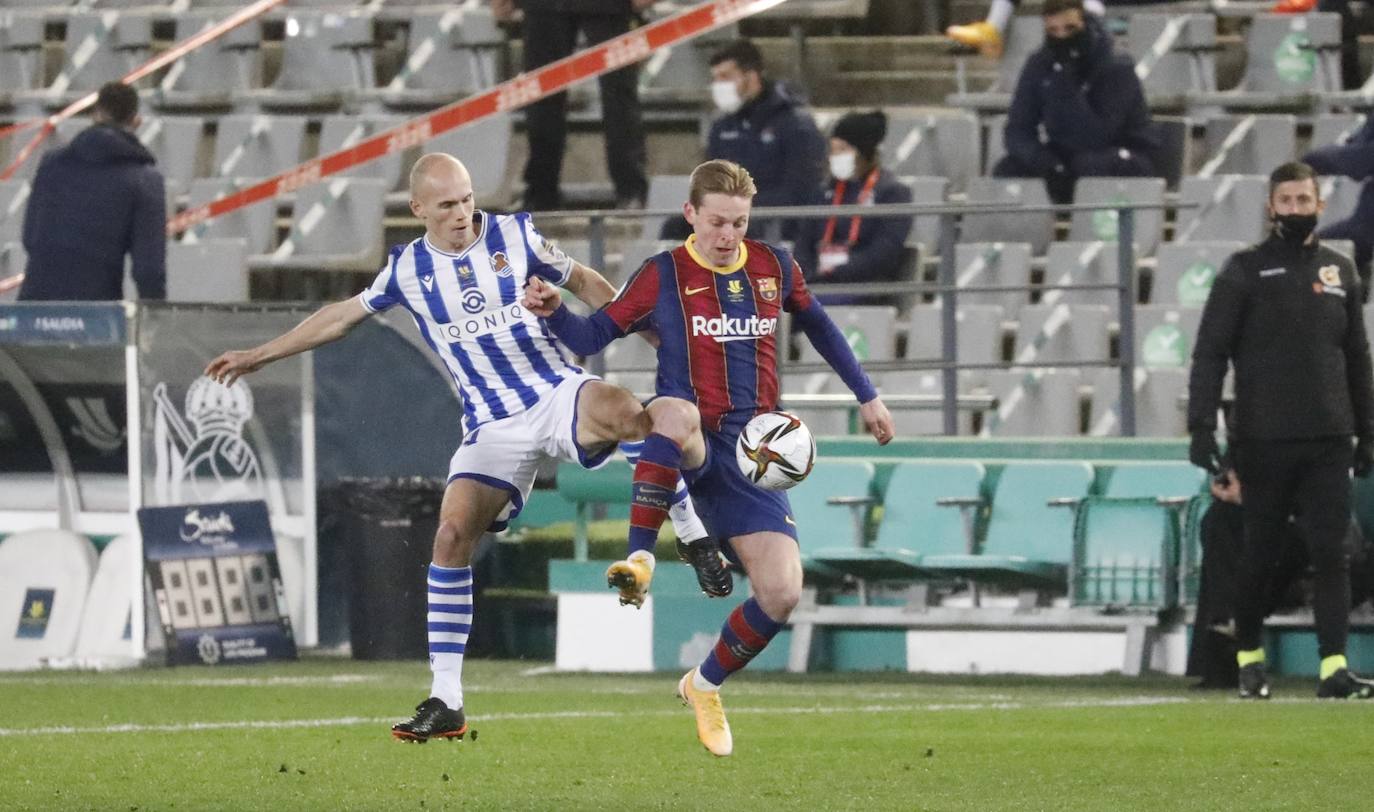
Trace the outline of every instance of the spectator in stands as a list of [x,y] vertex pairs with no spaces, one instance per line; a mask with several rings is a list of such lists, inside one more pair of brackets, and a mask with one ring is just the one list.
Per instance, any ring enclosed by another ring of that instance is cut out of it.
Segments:
[[[635,24],[639,13],[652,5],[656,0],[520,0],[524,14],[523,39],[523,70],[531,71],[574,53],[579,30],[592,46],[628,32]],[[618,209],[642,209],[647,192],[645,137],[638,91],[638,67],[636,63],[599,77],[606,158]],[[529,105],[525,112],[530,153],[523,174],[526,187],[521,207],[530,211],[562,208],[560,178],[566,143],[567,92],[560,92]],[[493,0],[494,16],[506,20],[512,13],[515,0]]]
[[1374,256],[1374,185],[1368,182],[1374,175],[1374,119],[1369,119],[1343,143],[1319,148],[1308,153],[1302,160],[1322,175],[1340,175],[1364,182],[1355,209],[1348,218],[1325,227],[1319,233],[1320,238],[1326,240],[1350,240],[1356,249],[1354,258],[1362,285],[1362,301],[1368,302],[1371,282],[1371,260]]
[[[998,59],[1002,56],[1004,45],[1004,37],[1008,23],[1020,4],[1020,0],[992,0],[985,20],[967,24],[949,26],[946,30],[946,36],[955,42],[978,50],[983,56]],[[1099,17],[1104,16],[1105,10],[1102,0],[1084,0],[1083,6],[1087,12]]]
[[165,260],[166,203],[163,178],[154,165],[155,159],[134,134],[140,123],[137,91],[116,81],[100,88],[94,110],[94,124],[74,137],[69,144],[46,153],[37,169],[26,210],[22,240],[28,256],[26,275],[17,297],[21,300],[120,300],[123,296],[125,255],[132,257],[132,274],[140,299],[166,299]]
[[[743,166],[753,178],[759,192],[753,202],[756,207],[805,205],[815,201],[816,192],[825,177],[826,141],[799,99],[780,83],[772,83],[764,76],[762,54],[749,40],[736,40],[711,55],[711,96],[721,115],[709,129],[707,159],[724,159]],[[777,239],[768,232],[778,230],[784,239],[794,239],[798,225],[795,221],[771,222],[757,219],[752,226],[761,239]],[[691,232],[685,221],[674,217],[665,227],[664,236],[682,238]]]
[[[823,304],[875,303],[871,297],[832,294],[822,295],[825,283],[898,281],[906,254],[905,241],[912,227],[912,216],[891,217],[837,217],[803,220],[799,226],[795,254],[808,282],[816,285],[815,291]],[[825,191],[820,202],[851,205],[911,203],[912,190],[880,165],[878,148],[886,134],[887,120],[885,113],[877,110],[868,113],[850,112],[834,124],[829,141],[829,167],[833,185]]]
[[1153,154],[1158,145],[1142,87],[1129,57],[1113,53],[1112,40],[1097,17],[1085,15],[1082,0],[1046,0],[1042,13],[1045,35],[1044,45],[1027,59],[1014,92],[1005,131],[1006,155],[992,171],[996,177],[1043,177],[1051,199],[1058,203],[1071,202],[1076,178],[1091,176],[1155,176]]

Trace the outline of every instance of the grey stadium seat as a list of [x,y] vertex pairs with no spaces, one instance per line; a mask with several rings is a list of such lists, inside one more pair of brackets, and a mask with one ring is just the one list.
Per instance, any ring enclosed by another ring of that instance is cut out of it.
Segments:
[[243,302],[249,299],[249,283],[247,267],[247,245],[244,239],[210,239],[193,243],[169,241],[167,245],[167,295],[169,301],[212,302]]
[[[436,136],[413,153],[417,159],[420,152],[445,152],[459,157],[466,164],[472,179],[474,192],[481,207],[492,207],[506,203],[511,195],[507,175],[509,160],[509,150],[514,124],[514,114],[509,111],[494,115],[475,123]],[[403,170],[408,173],[413,161],[407,160]]]
[[1016,362],[1029,365],[1038,362],[1085,362],[1106,360],[1109,352],[1109,331],[1113,310],[1105,306],[1093,305],[1044,304],[1025,307],[1018,314],[1014,358]]
[[[381,116],[329,115],[322,118],[319,140],[319,155],[327,155],[355,145],[379,133],[399,125],[406,119],[400,116]],[[383,180],[387,192],[402,191],[408,200],[408,176],[403,170],[403,153],[396,152],[350,169],[345,174],[351,177],[367,177]]]
[[[896,308],[880,306],[834,306],[825,310],[844,334],[859,360],[890,360],[896,357]],[[805,363],[815,363],[823,360],[804,335],[798,338],[801,351],[800,360]]]
[[1000,305],[1010,314],[1014,314],[1023,306],[1029,304],[1029,288],[1031,268],[1032,248],[1029,243],[990,242],[986,243],[959,243],[955,250],[955,277],[959,287],[1026,286],[1026,290],[993,292],[959,292],[960,305]]
[[1327,226],[1348,218],[1354,212],[1364,185],[1367,181],[1358,181],[1348,177],[1335,175],[1321,177],[1320,186],[1321,197],[1325,204],[1325,208],[1321,214],[1319,226]]
[[[962,220],[961,242],[1029,242],[1037,255],[1044,252],[1053,236],[1054,224],[1054,212],[1047,210],[1042,212],[981,214],[968,214]],[[980,177],[969,180],[967,194],[969,203],[1006,204],[1025,206],[1048,206],[1050,202],[1043,181],[1037,178],[1000,178]]]
[[[682,205],[688,198],[690,175],[654,175],[649,178],[646,200],[646,208],[651,210],[672,209],[681,209]],[[641,239],[658,239],[662,225],[667,218],[643,218],[641,222]]]
[[284,110],[336,110],[355,102],[363,93],[375,88],[372,17],[362,10],[335,11],[301,10],[290,11],[287,18],[287,36],[283,43],[280,71],[270,87],[245,91],[235,95],[235,103],[249,109]]
[[[1074,200],[1075,204],[1116,204],[1123,203],[1164,205],[1165,181],[1161,178],[1128,178],[1084,177],[1076,182]],[[1105,207],[1096,211],[1075,211],[1072,215],[1069,239],[1073,241],[1098,241],[1115,242],[1117,238],[1119,213],[1114,209]],[[1163,208],[1133,210],[1133,241],[1140,256],[1152,256],[1162,236],[1164,217]]]
[[1043,43],[1043,24],[1038,16],[1013,16],[1008,22],[1004,37],[1004,53],[997,65],[997,76],[991,84],[980,91],[972,92],[963,89],[946,97],[946,103],[953,106],[985,111],[1005,111],[1010,103],[1010,98],[1025,62]]
[[307,120],[302,116],[278,116],[237,114],[222,117],[218,120],[217,131],[210,174],[215,177],[241,178],[262,178],[271,176],[297,166],[302,160]]
[[1208,178],[1200,177],[1183,178],[1180,189],[1182,203],[1194,205],[1189,209],[1180,209],[1177,214],[1174,241],[1190,241],[1238,240],[1247,244],[1257,242],[1264,235],[1266,216],[1267,176],[1223,175]]
[[1176,369],[1185,368],[1190,364],[1192,347],[1195,340],[1201,316],[1201,309],[1161,305],[1141,305],[1134,309],[1135,339],[1135,355],[1137,365],[1149,369]]
[[[1005,312],[999,305],[960,304],[956,310],[956,350],[959,363],[992,364],[1002,362],[1003,326]],[[917,305],[908,313],[906,359],[929,361],[942,359],[942,307],[938,305]]]
[[158,170],[163,174],[169,196],[181,195],[187,191],[190,181],[197,176],[204,121],[200,117],[182,116],[147,116],[136,133],[140,141],[156,157]]
[[953,190],[962,190],[969,178],[978,174],[980,165],[979,146],[979,125],[976,117],[970,113],[934,114],[903,110],[891,110],[888,115],[888,133],[880,148],[883,166],[897,175],[929,176],[947,178]]
[[998,400],[997,410],[986,415],[979,436],[1076,436],[1081,433],[1080,396],[1081,375],[1077,369],[1015,369],[994,371],[988,375],[987,388]]
[[1151,289],[1150,302],[1157,305],[1178,305],[1201,308],[1205,302],[1213,280],[1234,252],[1243,248],[1244,244],[1237,242],[1190,242],[1162,244],[1158,253]]
[[0,181],[0,242],[19,242],[22,238],[22,228],[30,187],[28,181],[21,179],[17,180]]
[[42,79],[42,64],[44,29],[44,18],[40,15],[0,9],[0,109],[12,106],[17,95],[31,94]]
[[1245,52],[1248,56],[1244,74],[1237,87],[1225,91],[1195,94],[1191,100],[1194,105],[1266,109],[1289,107],[1307,108],[1322,94],[1340,90],[1340,73],[1338,51],[1340,43],[1340,17],[1334,13],[1308,13],[1297,15],[1258,14],[1253,18],[1246,38]]
[[[1117,244],[1100,242],[1059,242],[1051,245],[1046,258],[1045,285],[1084,285],[1117,284],[1121,278]],[[1096,288],[1085,290],[1063,289],[1047,291],[1041,302],[1066,302],[1076,304],[1099,304],[1115,308],[1119,300],[1119,294],[1116,290]],[[1131,268],[1126,272],[1134,273],[1135,269]]]
[[333,177],[304,187],[297,192],[291,227],[286,237],[268,257],[250,257],[250,267],[303,268],[314,270],[345,270],[370,271],[379,268],[385,255],[383,240],[383,218],[385,211],[385,190],[383,181],[369,178]]
[[808,406],[789,399],[789,395],[840,395],[849,394],[849,390],[833,372],[802,373],[787,372],[781,377],[780,407],[795,414],[803,420],[815,436],[835,436],[848,434],[850,427],[850,412],[857,404],[850,405],[852,398],[847,399],[845,406]]
[[[202,239],[245,239],[247,255],[264,254],[271,250],[275,234],[275,201],[263,201],[233,211],[212,219],[189,230],[182,241],[194,241]],[[252,182],[213,178],[192,180],[189,191],[189,206],[194,207],[205,204],[238,190]]]
[[[922,176],[900,176],[899,179],[912,190],[912,204],[939,205],[945,202],[950,183],[946,178]],[[907,240],[908,246],[920,248],[925,251],[932,251],[938,246],[940,223],[939,215],[918,216],[913,217],[913,226]]]
[[[1187,434],[1186,421],[1187,416],[1183,398],[1187,393],[1188,373],[1187,369],[1160,369],[1148,370],[1137,367],[1134,377],[1136,435],[1147,437],[1179,437]],[[1111,436],[1120,434],[1120,371],[1116,369],[1099,369],[1091,374],[1092,390],[1089,433],[1094,436]]]
[[[261,42],[260,24],[248,23],[225,33],[215,40],[192,51],[169,68],[151,97],[152,106],[166,110],[216,108],[227,109],[232,105],[235,94],[245,92],[260,85],[261,71],[256,52]],[[191,12],[174,16],[176,41],[182,41],[212,26],[226,15]]]
[[1201,174],[1266,174],[1279,164],[1294,158],[1296,151],[1296,117],[1288,114],[1248,114],[1209,117],[1205,127],[1205,162]]
[[418,10],[409,19],[406,61],[388,86],[366,94],[393,109],[431,109],[451,102],[495,85],[499,78],[497,48],[505,45],[505,38],[495,21],[489,8],[468,5],[456,8]]
[[59,72],[46,88],[16,95],[16,103],[21,98],[38,101],[52,109],[60,108],[97,89],[103,84],[128,74],[145,61],[152,41],[151,16],[141,13],[117,12],[111,11],[102,13],[73,11],[66,16],[65,56]]
[[[943,434],[943,416],[940,408],[914,408],[897,405],[887,396],[894,395],[919,395],[931,398],[939,398],[943,396],[942,376],[939,370],[918,370],[879,373],[875,378],[875,385],[889,407],[898,439]],[[967,435],[971,429],[971,413],[959,412],[958,422],[958,434]]]
[[[0,282],[24,272],[26,265],[26,255],[20,242],[16,241],[0,241]],[[15,287],[6,292],[0,292],[0,302],[15,302],[19,288]]]
[[1125,49],[1136,62],[1136,71],[1152,107],[1182,107],[1189,93],[1212,91],[1216,89],[1215,43],[1216,39],[1216,20],[1212,14],[1181,14],[1137,13],[1129,16]]
[[1312,133],[1308,146],[1308,150],[1326,146],[1345,144],[1354,133],[1366,123],[1367,115],[1363,113],[1347,112],[1349,113],[1323,113],[1313,118],[1312,125]]

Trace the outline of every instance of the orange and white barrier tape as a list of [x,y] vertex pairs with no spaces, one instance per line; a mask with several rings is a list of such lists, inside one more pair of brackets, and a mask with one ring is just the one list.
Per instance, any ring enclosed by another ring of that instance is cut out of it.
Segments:
[[[144,64],[120,79],[123,84],[131,84],[171,63],[228,32],[262,15],[285,2],[285,0],[259,0],[221,21],[195,34]],[[0,174],[0,180],[9,180],[18,169],[56,129],[57,124],[82,112],[94,104],[98,93],[92,92],[74,102],[43,121],[39,133],[20,151],[12,162]],[[13,127],[21,129],[33,123],[22,123]]]
[[285,172],[208,203],[187,210],[168,221],[168,233],[174,235],[210,219],[259,202],[287,194],[341,172],[424,143],[441,134],[526,105],[567,89],[571,85],[643,60],[657,50],[674,45],[781,4],[782,0],[712,0],[692,7],[525,74],[521,74],[494,87],[381,132],[350,147],[311,160]]

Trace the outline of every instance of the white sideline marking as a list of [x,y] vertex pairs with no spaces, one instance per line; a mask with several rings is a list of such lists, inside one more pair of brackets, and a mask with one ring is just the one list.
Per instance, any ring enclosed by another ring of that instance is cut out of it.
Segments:
[[383,677],[375,675],[343,674],[324,677],[287,676],[263,677],[169,679],[134,677],[114,680],[104,677],[66,679],[53,677],[0,677],[0,684],[11,684],[45,686],[50,685],[84,685],[117,686],[140,685],[206,687],[271,687],[294,686],[327,687],[333,685],[347,685],[382,681]]
[[[1195,701],[1186,698],[1145,696],[1114,699],[1032,703],[1020,702],[912,704],[908,705],[871,705],[816,707],[812,706],[731,708],[730,713],[736,715],[779,715],[820,714],[966,711],[970,710],[1067,709],[1152,706],[1172,704],[1185,704]],[[396,717],[367,717],[349,716],[323,719],[261,720],[164,724],[129,723],[95,727],[58,726],[29,728],[0,728],[0,738],[27,735],[93,735],[123,733],[174,733],[253,729],[294,729],[390,723],[396,721]],[[579,719],[630,718],[681,716],[687,712],[683,709],[650,711],[567,711],[516,713],[497,713],[470,718],[474,722]]]

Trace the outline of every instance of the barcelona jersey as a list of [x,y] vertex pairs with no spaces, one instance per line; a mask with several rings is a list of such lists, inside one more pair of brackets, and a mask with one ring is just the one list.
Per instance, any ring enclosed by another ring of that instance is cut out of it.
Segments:
[[785,340],[779,336],[780,313],[809,309],[812,300],[798,265],[786,251],[755,240],[742,241],[738,260],[729,267],[714,267],[694,249],[694,237],[675,249],[652,257],[630,278],[615,299],[601,311],[623,335],[646,327],[656,330],[660,338],[656,390],[659,395],[681,398],[696,403],[704,428],[735,433],[755,414],[776,409],[779,397],[778,360]]

